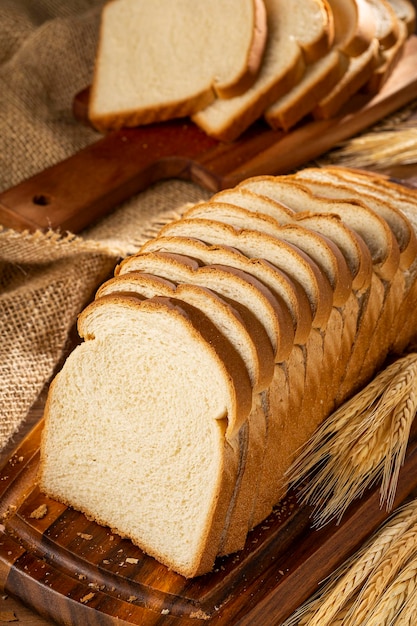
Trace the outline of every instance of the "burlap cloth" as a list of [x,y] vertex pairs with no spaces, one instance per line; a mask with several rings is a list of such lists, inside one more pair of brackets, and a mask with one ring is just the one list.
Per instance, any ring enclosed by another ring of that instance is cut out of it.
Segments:
[[[29,410],[61,359],[78,313],[94,293],[95,289],[112,270],[119,258],[133,252],[164,216],[187,202],[192,202],[210,195],[196,186],[179,180],[159,184],[125,204],[98,225],[76,237],[67,233],[27,234],[0,228],[0,452],[19,430]],[[100,10],[104,0],[0,0],[0,192],[66,157],[99,138],[97,133],[77,123],[72,116],[73,96],[90,83],[94,59]]]

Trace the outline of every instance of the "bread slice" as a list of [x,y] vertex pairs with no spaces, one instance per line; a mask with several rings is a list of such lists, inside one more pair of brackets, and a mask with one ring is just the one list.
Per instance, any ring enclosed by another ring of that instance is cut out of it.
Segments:
[[[89,306],[79,318],[79,330],[85,340],[71,355],[52,385],[46,408],[47,427],[43,433],[40,487],[50,496],[74,507],[93,519],[126,536],[151,555],[186,576],[195,576],[212,568],[237,472],[236,438],[228,439],[225,435],[229,418],[235,423],[243,423],[248,416],[251,404],[250,384],[241,362],[204,316],[192,307],[181,307],[167,299],[139,300],[131,296],[106,296]],[[126,497],[134,485],[134,497]],[[136,372],[133,377],[126,376],[126,372]]]
[[313,109],[312,113],[315,119],[328,119],[334,117],[349,100],[357,92],[369,81],[379,61],[379,44],[378,39],[374,38],[368,48],[358,56],[351,56],[349,59],[349,64],[341,79],[336,84]]
[[154,0],[150,3],[143,0],[111,0],[103,8],[89,110],[89,117],[94,126],[100,130],[139,125],[189,115],[206,106],[216,98],[231,98],[245,92],[256,78],[262,61],[267,35],[266,11],[262,0],[233,0],[226,3],[216,0],[210,4],[210,11],[203,0],[179,0],[173,3],[168,0]]
[[263,115],[264,111],[298,82],[304,73],[306,65],[319,59],[329,51],[333,37],[333,25],[332,16],[327,4],[321,0],[298,0],[295,5],[284,0],[265,0],[268,20],[268,37],[263,62],[257,80],[244,94],[227,100],[217,100],[192,116],[193,121],[209,135],[225,141],[231,141],[240,135],[257,119]]
[[409,36],[407,24],[399,19],[398,20],[398,34],[395,43],[387,50],[383,49],[380,53],[380,62],[378,66],[374,71],[371,77],[363,89],[373,95],[377,94],[382,88],[389,78],[399,59],[404,49],[405,44]]
[[301,120],[306,117],[323,98],[329,90],[341,80],[349,65],[349,58],[337,49],[333,49],[324,57],[306,67],[304,74],[298,83],[265,110],[264,117],[269,126],[275,130],[281,129],[287,132]]
[[313,63],[308,65],[303,76],[297,84],[266,110],[264,116],[268,124],[275,129],[288,130],[313,110],[316,106],[342,78],[349,66],[349,58],[363,53],[370,45],[375,34],[374,20],[369,5],[363,0],[328,0],[333,17],[334,27],[334,36],[332,49],[325,56]]
[[229,341],[246,365],[254,393],[258,393],[268,387],[272,380],[274,369],[274,357],[271,344],[263,327],[249,310],[244,311],[244,307],[238,302],[226,300],[211,290],[197,285],[183,284],[177,284],[161,277],[141,272],[134,271],[129,273],[116,276],[105,282],[96,293],[96,299],[114,293],[132,293],[139,294],[146,298],[158,296],[173,298],[191,305],[200,310]]
[[409,0],[387,0],[396,14],[407,26],[407,31],[409,36],[415,32],[416,24],[416,9],[413,3]]
[[378,39],[380,46],[380,51],[386,51],[395,45],[398,39],[399,33],[397,15],[388,0],[367,0],[372,10],[376,27],[375,37]]
[[338,46],[339,50],[350,57],[355,57],[360,55],[368,49],[372,41],[375,37],[376,26],[373,12],[371,7],[367,0],[328,0],[331,9],[333,14],[335,34],[335,44]]

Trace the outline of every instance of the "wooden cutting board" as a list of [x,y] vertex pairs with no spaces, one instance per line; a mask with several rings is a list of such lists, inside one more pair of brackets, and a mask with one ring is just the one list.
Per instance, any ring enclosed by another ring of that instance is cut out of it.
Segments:
[[[374,97],[364,94],[355,95],[337,117],[329,120],[305,121],[287,133],[271,130],[261,122],[255,123],[240,139],[230,143],[222,143],[207,136],[187,119],[144,127],[113,132],[69,158],[0,194],[0,224],[17,229],[59,229],[77,232],[114,209],[118,204],[157,181],[169,178],[178,178],[195,182],[214,192],[234,185],[252,175],[286,173],[315,158],[417,98],[417,36],[412,36],[407,43],[403,56],[382,91]],[[74,104],[79,117],[85,117],[85,94],[80,94]]]
[[[3,517],[0,533],[0,587],[18,598],[45,617],[60,624],[102,626],[112,625],[173,626],[276,626],[313,592],[319,583],[359,546],[389,514],[379,507],[379,489],[371,490],[350,508],[339,525],[330,524],[319,530],[311,529],[310,509],[298,505],[295,494],[291,493],[264,522],[250,533],[244,550],[237,555],[218,559],[214,573],[188,580],[170,571],[127,541],[40,493],[36,483],[42,423],[41,419],[24,441],[8,457],[0,472],[0,513]],[[417,436],[414,428],[405,464],[400,475],[395,506],[404,501],[417,486]],[[41,416],[46,390],[32,411],[31,420]]]

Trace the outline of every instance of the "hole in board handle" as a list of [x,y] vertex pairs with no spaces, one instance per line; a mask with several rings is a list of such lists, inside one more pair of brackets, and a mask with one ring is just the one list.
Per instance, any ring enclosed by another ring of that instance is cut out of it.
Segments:
[[37,195],[33,196],[32,201],[33,203],[39,206],[46,206],[50,204],[52,199],[48,196],[44,194],[35,194]]

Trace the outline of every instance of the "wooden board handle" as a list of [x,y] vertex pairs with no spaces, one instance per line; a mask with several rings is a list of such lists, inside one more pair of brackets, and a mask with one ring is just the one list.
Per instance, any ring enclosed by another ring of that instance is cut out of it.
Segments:
[[[193,174],[190,170],[193,159],[203,152],[218,144],[190,123],[178,122],[138,129],[127,129],[111,133],[67,159],[45,170],[1,194],[0,199],[1,221],[4,226],[21,230],[25,228],[29,230],[55,228],[77,232],[113,209],[118,204],[158,180],[169,178],[179,178],[192,179]],[[181,155],[177,153],[181,145]]]

